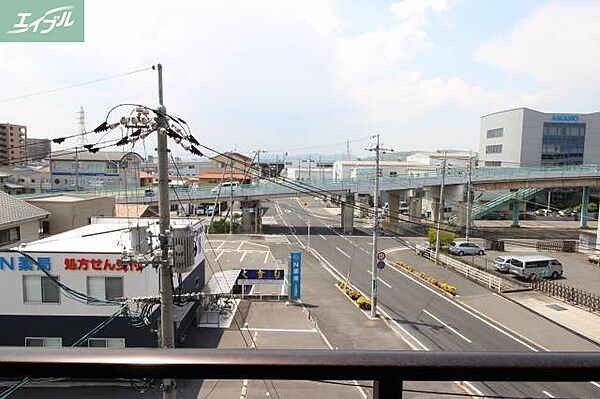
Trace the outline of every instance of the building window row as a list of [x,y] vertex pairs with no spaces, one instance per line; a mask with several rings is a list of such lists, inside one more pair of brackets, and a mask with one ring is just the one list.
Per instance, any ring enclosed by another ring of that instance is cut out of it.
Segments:
[[21,227],[17,226],[11,228],[0,230],[0,245],[8,244],[11,243],[16,242],[20,240],[20,228]]
[[485,161],[485,167],[500,167],[502,166],[502,162],[500,161]]
[[[57,284],[50,277],[43,275],[23,275],[23,297],[24,303],[31,304],[60,304],[60,290]],[[124,297],[124,286],[123,277],[110,277],[88,276],[86,281],[87,285],[87,295],[94,298],[102,300],[114,300]],[[60,281],[58,275],[53,278]]]
[[487,130],[487,139],[503,137],[503,128],[498,128],[494,129],[491,129]]
[[503,149],[503,145],[502,144],[498,144],[496,145],[487,145],[485,150],[486,152],[486,154],[501,154]]
[[[29,347],[62,348],[62,337],[25,337],[25,346]],[[125,338],[88,338],[88,347],[95,348],[125,348]]]

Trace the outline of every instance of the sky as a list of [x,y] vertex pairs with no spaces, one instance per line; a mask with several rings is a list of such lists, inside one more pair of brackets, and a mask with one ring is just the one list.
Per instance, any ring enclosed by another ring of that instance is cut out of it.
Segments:
[[[344,153],[349,139],[352,152],[362,156],[371,136],[379,133],[385,146],[397,150],[478,149],[480,116],[500,110],[523,106],[549,112],[598,112],[597,94],[600,87],[600,1],[471,0],[232,0],[226,1],[88,0],[85,9],[85,43],[0,43],[0,122],[27,124],[30,137],[57,137],[77,133],[77,111],[83,105],[88,129],[98,125],[113,105],[126,102],[157,105],[156,72],[149,70],[67,90],[15,100],[11,98],[142,69],[160,62],[164,66],[165,104],[169,112],[180,116],[190,124],[195,137],[201,142],[219,150],[253,151],[260,148],[272,156],[283,153]],[[151,153],[155,145],[151,141],[137,151]],[[174,143],[174,154],[181,154]]]

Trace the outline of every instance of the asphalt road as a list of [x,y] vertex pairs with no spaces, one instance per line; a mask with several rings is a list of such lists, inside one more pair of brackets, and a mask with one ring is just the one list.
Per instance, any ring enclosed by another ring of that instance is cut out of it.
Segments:
[[[472,311],[412,277],[392,267],[387,267],[380,272],[379,295],[380,311],[390,317],[409,345],[417,350],[462,351],[542,351],[535,344],[516,336],[509,330]],[[370,294],[371,280],[371,238],[367,236],[343,236],[331,226],[339,225],[339,217],[321,211],[322,204],[310,199],[304,199],[308,207],[303,206],[298,199],[276,200],[267,215],[275,217],[280,229],[287,230],[291,241],[303,246],[308,245],[307,222],[311,224],[310,247],[334,273],[344,276],[350,273],[352,282],[366,294]],[[472,382],[471,390],[476,393],[509,397],[590,397],[600,397],[600,387],[591,383],[554,383]],[[392,238],[380,238],[379,249],[398,247],[398,242]],[[532,314],[531,323],[535,323],[537,317]]]

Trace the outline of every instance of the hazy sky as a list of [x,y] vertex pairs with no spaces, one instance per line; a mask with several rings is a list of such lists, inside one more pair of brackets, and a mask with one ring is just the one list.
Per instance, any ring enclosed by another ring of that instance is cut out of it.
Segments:
[[[1,101],[7,98],[138,69],[161,61],[165,71],[165,102],[168,110],[189,121],[198,140],[218,148],[245,151],[260,148],[275,152],[358,139],[380,132],[386,145],[397,150],[455,148],[477,149],[480,116],[497,110],[520,106],[555,112],[597,112],[600,83],[600,1],[469,0],[406,0],[402,1],[346,0],[231,0],[227,1],[87,0],[85,43],[53,44],[0,43],[0,121],[28,124],[30,137],[55,137],[76,132],[76,113],[81,104],[85,109],[89,129],[103,119],[108,109],[121,101],[156,105],[156,75],[150,71],[79,88],[16,101]],[[326,147],[318,152],[344,152],[345,145]],[[356,154],[368,143],[356,141],[351,144]]]

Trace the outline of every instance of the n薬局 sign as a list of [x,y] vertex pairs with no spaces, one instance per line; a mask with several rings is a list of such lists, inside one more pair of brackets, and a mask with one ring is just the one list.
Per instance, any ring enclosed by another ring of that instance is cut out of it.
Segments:
[[300,300],[301,296],[301,252],[292,252],[290,256],[290,286],[289,297],[290,301]]
[[12,0],[0,2],[0,41],[5,42],[84,42],[84,0]]

